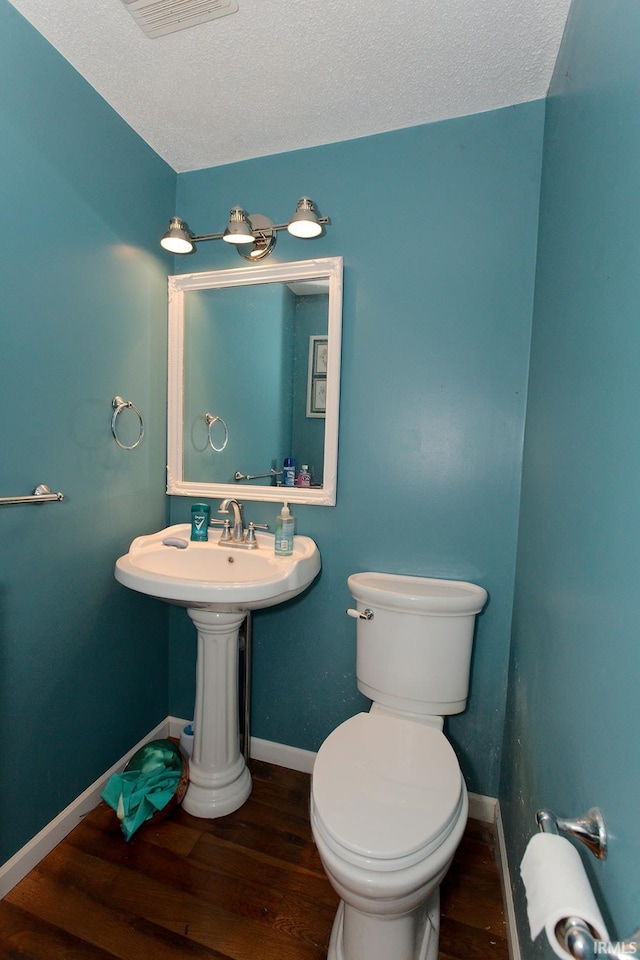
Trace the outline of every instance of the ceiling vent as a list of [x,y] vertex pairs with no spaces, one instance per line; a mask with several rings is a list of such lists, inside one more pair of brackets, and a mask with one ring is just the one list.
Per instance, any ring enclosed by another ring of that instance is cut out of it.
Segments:
[[148,38],[155,38],[195,26],[199,24],[237,12],[239,4],[234,0],[122,0],[122,2]]

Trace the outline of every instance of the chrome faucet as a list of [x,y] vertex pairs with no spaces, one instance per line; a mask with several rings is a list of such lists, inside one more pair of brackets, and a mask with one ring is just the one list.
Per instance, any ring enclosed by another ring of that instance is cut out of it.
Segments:
[[234,523],[232,530],[232,539],[234,543],[241,543],[244,538],[244,526],[242,512],[242,505],[234,498],[226,498],[221,503],[218,509],[218,513],[228,513],[230,505],[233,509]]

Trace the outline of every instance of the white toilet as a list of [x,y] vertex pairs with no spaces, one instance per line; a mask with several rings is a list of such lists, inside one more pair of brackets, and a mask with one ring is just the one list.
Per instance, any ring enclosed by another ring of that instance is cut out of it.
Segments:
[[319,749],[313,771],[311,798],[311,821],[314,838],[328,878],[341,899],[333,927],[328,955],[329,960],[437,960],[439,927],[439,885],[447,871],[465,829],[468,809],[467,792],[454,751],[443,733],[444,716],[465,710],[475,619],[487,600],[486,590],[471,583],[376,573],[355,573],[347,581],[358,608],[347,612],[357,618],[357,687],[373,701],[370,711],[350,718],[333,731]]

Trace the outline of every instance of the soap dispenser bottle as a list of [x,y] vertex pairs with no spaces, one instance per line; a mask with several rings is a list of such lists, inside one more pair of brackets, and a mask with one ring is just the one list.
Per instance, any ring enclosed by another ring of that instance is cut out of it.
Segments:
[[303,464],[300,472],[297,477],[297,486],[302,487],[311,487],[311,475],[309,471],[308,465]]
[[295,519],[291,514],[287,502],[284,501],[280,514],[276,517],[274,551],[277,556],[290,556],[293,552],[293,548]]

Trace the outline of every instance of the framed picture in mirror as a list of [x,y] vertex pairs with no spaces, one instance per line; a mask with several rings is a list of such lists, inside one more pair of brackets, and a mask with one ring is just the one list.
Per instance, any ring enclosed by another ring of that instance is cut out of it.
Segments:
[[307,400],[307,417],[314,418],[320,418],[325,417],[326,411],[328,358],[328,340],[326,335],[312,335],[309,339],[309,354]]

